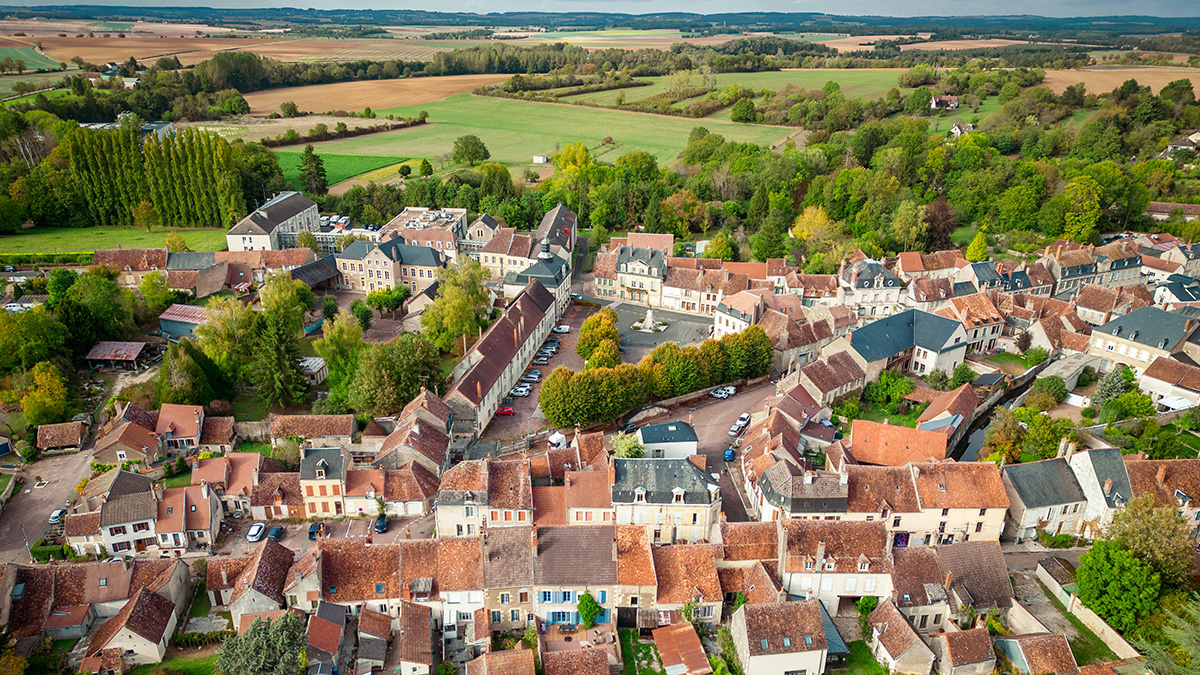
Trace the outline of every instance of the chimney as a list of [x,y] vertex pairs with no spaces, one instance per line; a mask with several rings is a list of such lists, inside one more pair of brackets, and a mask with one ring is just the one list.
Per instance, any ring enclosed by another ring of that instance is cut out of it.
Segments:
[[843,468],[843,471],[839,475],[839,485],[843,486],[848,485],[848,471]]
[[1077,450],[1077,443],[1073,442],[1068,443],[1065,455],[1065,459],[1069,462]]
[[1165,479],[1167,470],[1167,466],[1164,462],[1164,464],[1160,466],[1157,472],[1156,477],[1157,484],[1165,489]]
[[1111,492],[1113,485],[1113,478],[1109,478],[1105,480],[1103,491],[1106,496],[1111,494]]
[[617,539],[614,535],[612,543],[612,558],[615,563],[618,558],[618,544]]
[[1059,443],[1056,455],[1056,458],[1063,458],[1065,454],[1068,443],[1068,441],[1066,438],[1062,438]]
[[824,540],[819,540],[816,555],[816,565],[818,571],[824,567],[824,559],[826,547]]
[[951,587],[953,579],[953,572],[947,572],[945,576],[944,582],[944,586],[947,591],[949,591]]
[[482,392],[481,381],[477,380],[476,385],[476,389],[477,397],[482,398]]
[[1061,255],[1063,248],[1063,244],[1059,244],[1056,251],[1055,255],[1055,259],[1057,260],[1061,260]]
[[1006,454],[1001,454],[1001,456],[999,464],[999,469],[1003,469],[1006,463],[1007,458]]
[[518,347],[520,346],[519,335],[519,329],[514,326],[513,330],[514,346]]
[[[223,587],[228,587],[229,585],[227,574],[227,568],[225,565],[221,565],[221,574]],[[299,571],[297,571],[297,577],[299,577]]]
[[811,485],[813,482],[813,472],[805,471],[803,475],[803,485]]
[[201,481],[201,494],[204,499],[209,499],[209,486],[207,481]]
[[538,549],[537,528],[535,526],[531,528],[531,543],[532,555],[535,559],[537,557]]
[[565,486],[568,491],[571,487],[571,478],[568,472],[567,474],[566,472],[564,482],[565,480]]
[[[153,489],[154,497],[156,501],[161,501],[163,497],[163,489],[161,484],[155,484]],[[1165,466],[1164,469],[1165,472]]]
[[690,412],[689,414],[688,422],[689,426],[694,426],[694,417]]

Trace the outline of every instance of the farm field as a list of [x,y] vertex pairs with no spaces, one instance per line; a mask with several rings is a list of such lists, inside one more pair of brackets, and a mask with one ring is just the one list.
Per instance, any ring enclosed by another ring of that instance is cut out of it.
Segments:
[[210,58],[214,52],[251,45],[263,46],[279,41],[278,38],[266,39],[257,38],[143,37],[101,37],[83,38],[53,36],[40,38],[24,37],[7,38],[13,42],[20,42],[30,46],[39,40],[42,44],[44,53],[53,58],[69,62],[72,57],[78,56],[91,63],[103,63],[109,61],[125,61],[131,56],[139,60],[150,60],[162,56],[177,55],[184,65],[191,65]]
[[744,37],[774,35],[774,33],[762,32],[684,38],[682,31],[670,29],[640,29],[615,28],[602,30],[580,31],[550,31],[542,33],[530,33],[526,38],[512,41],[518,44],[533,44],[562,42],[593,49],[617,48],[650,48],[667,49],[675,42],[685,42],[696,45],[717,45]]
[[53,86],[54,83],[62,79],[64,75],[68,75],[77,70],[73,65],[64,73],[60,72],[48,73],[28,73],[21,75],[8,75],[0,77],[0,97],[10,96],[14,94],[13,87],[18,82],[34,82],[43,87]]
[[1085,84],[1086,92],[1096,94],[1113,90],[1129,79],[1136,79],[1142,86],[1150,86],[1156,94],[1167,84],[1177,79],[1190,79],[1196,88],[1200,88],[1200,72],[1195,69],[1166,67],[1110,66],[1099,66],[1090,68],[1074,70],[1047,70],[1043,85],[1060,94],[1069,86],[1081,82]]
[[113,248],[165,248],[165,238],[169,232],[176,231],[183,235],[190,249],[197,251],[225,250],[225,228],[176,228],[156,227],[150,232],[140,228],[112,226],[83,228],[55,228],[51,227],[33,228],[17,234],[0,235],[0,254],[85,252]]
[[[841,36],[831,36],[827,39],[821,40],[812,40],[842,51],[857,51],[865,48],[870,49],[866,45],[883,39],[892,40],[913,36],[909,35],[881,34],[879,35]],[[917,33],[918,37],[927,38],[933,34],[930,33]]]
[[263,115],[278,111],[282,102],[293,101],[303,111],[325,112],[332,109],[360,111],[369,106],[375,109],[419,104],[441,100],[455,94],[470,91],[480,86],[509,79],[507,74],[410,78],[346,82],[266,90],[248,93],[245,97],[251,108],[251,115]]
[[[655,115],[481,97],[468,94],[459,94],[439,102],[376,111],[414,117],[421,110],[428,110],[430,123],[412,128],[315,144],[319,153],[419,158],[433,158],[451,151],[455,138],[468,134],[478,135],[488,147],[493,160],[512,166],[527,165],[534,154],[550,155],[563,145],[577,141],[596,149],[606,137],[612,137],[614,145],[595,151],[608,162],[634,149],[653,153],[663,163],[673,160],[686,144],[687,135],[701,121]],[[731,139],[769,145],[782,141],[794,130],[775,127],[703,121],[710,130]]]
[[[791,69],[776,71],[745,73],[722,73],[715,76],[718,89],[733,84],[741,84],[753,90],[767,88],[778,91],[789,85],[818,90],[829,80],[838,81],[845,96],[852,98],[860,96],[881,97],[890,89],[897,86],[898,77],[905,69],[882,69]],[[630,102],[647,98],[665,92],[669,81],[667,77],[640,78],[655,83],[650,85],[625,89],[626,100]],[[604,105],[612,105],[621,90],[610,90],[567,97],[563,101],[584,101]]]
[[61,61],[50,58],[30,46],[8,39],[0,38],[0,59],[9,57],[15,60],[19,59],[24,62],[26,70],[47,69],[58,69]]
[[283,61],[334,61],[399,59],[412,60],[427,60],[436,53],[480,43],[467,41],[449,43],[423,40],[369,39],[356,40],[311,38],[278,40],[256,44],[248,44],[243,41],[239,51],[251,51],[270,58]]
[[1032,44],[1028,41],[992,38],[990,39],[933,41],[934,42],[908,44],[900,46],[902,51],[917,50],[957,50],[1002,47],[1007,46]]
[[[38,94],[31,94],[2,102],[4,106],[22,103],[32,103]],[[66,89],[56,89],[40,93],[48,99],[54,99],[68,94],[70,92]],[[0,80],[0,96],[5,96],[11,94],[12,92],[3,88],[6,85],[10,85],[10,83]]]
[[59,33],[76,34],[94,32],[124,32],[128,35],[133,34],[142,36],[191,37],[205,33],[218,33],[227,34],[249,32],[233,28],[219,28],[204,24],[138,21],[134,22],[106,23],[83,19],[52,19],[0,19],[0,34],[9,34],[21,32],[30,37],[56,37]]
[[[350,155],[319,152],[325,167],[328,184],[332,185],[361,174],[405,161],[406,157],[384,156],[368,154],[360,155]],[[303,151],[276,151],[284,178],[296,185],[299,185],[299,168]],[[366,140],[381,136],[377,134],[348,140]]]

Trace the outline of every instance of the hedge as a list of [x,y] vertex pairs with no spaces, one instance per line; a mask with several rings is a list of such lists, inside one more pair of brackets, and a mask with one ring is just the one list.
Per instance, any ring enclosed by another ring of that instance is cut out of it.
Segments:
[[0,264],[70,264],[89,265],[93,264],[94,252],[68,252],[70,253],[0,254]]
[[270,148],[305,144],[322,141],[347,138],[405,128],[427,123],[423,118],[407,118],[400,121],[368,126],[349,128],[344,132],[328,131],[322,135],[316,135],[304,134],[290,139],[282,137],[274,138],[264,138],[259,141],[264,146]]
[[234,634],[234,630],[223,630],[209,633],[193,632],[178,633],[170,638],[170,645],[177,648],[196,647],[220,643]]
[[55,545],[53,546],[35,546],[31,547],[31,557],[38,562],[47,562],[52,558],[64,561],[67,557],[67,551],[68,547],[64,545]]

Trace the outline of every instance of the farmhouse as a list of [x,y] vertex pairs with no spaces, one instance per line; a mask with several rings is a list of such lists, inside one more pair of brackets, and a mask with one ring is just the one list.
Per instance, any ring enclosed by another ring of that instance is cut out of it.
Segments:
[[320,228],[317,204],[297,191],[284,191],[262,204],[235,225],[226,233],[227,251],[277,250],[296,246],[298,233],[302,231],[317,232]]

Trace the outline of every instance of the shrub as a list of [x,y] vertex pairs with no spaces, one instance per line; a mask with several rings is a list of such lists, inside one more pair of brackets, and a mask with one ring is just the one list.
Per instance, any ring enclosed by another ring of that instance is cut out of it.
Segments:
[[1025,350],[1023,355],[1028,365],[1033,366],[1037,365],[1043,362],[1048,358],[1048,354],[1046,350],[1039,347],[1029,349]]

